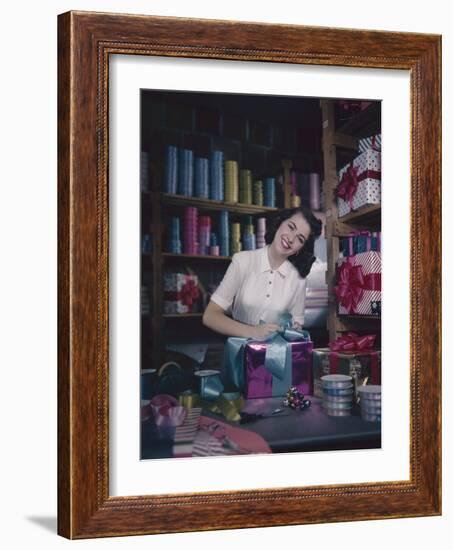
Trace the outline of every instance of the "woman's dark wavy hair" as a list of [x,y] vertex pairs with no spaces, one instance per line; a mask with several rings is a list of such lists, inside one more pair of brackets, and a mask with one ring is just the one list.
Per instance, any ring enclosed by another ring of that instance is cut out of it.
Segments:
[[296,268],[302,277],[306,277],[309,273],[313,264],[317,258],[314,255],[314,244],[316,239],[321,235],[322,229],[322,222],[316,218],[310,209],[303,206],[293,208],[280,210],[274,217],[270,218],[265,236],[265,242],[270,245],[273,241],[277,230],[283,221],[289,218],[299,212],[304,216],[310,227],[310,234],[303,247],[297,255],[291,255],[288,259]]

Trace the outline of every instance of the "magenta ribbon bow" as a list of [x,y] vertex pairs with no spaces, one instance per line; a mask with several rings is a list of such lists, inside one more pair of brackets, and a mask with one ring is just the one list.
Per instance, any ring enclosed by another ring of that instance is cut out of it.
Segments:
[[336,193],[338,197],[349,203],[350,208],[352,209],[352,202],[355,195],[357,191],[359,182],[358,177],[358,169],[351,162],[344,173],[342,175],[339,185],[337,186]]
[[182,303],[190,308],[195,300],[199,297],[200,293],[198,287],[193,280],[189,280],[182,287],[180,292]]
[[338,284],[334,288],[335,293],[340,304],[346,309],[348,313],[355,313],[362,297],[363,296],[365,279],[361,265],[353,266],[348,260],[339,266],[338,277]]
[[367,350],[373,348],[375,342],[376,336],[375,334],[362,335],[360,336],[353,332],[349,332],[336,339],[335,341],[329,343],[329,346],[332,351],[360,351]]
[[359,304],[365,290],[381,290],[381,273],[372,273],[364,275],[363,270],[361,265],[354,266],[350,263],[349,259],[341,264],[338,270],[338,284],[334,288],[337,299],[342,306],[347,310],[348,314],[356,313]]

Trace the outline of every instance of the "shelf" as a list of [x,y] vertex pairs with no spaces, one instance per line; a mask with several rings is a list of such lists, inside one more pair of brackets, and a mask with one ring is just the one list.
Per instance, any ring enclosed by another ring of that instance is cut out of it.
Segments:
[[381,321],[381,317],[376,315],[345,315],[341,314],[343,315],[338,315],[339,320],[344,319],[348,321],[359,320],[366,320]]
[[376,205],[368,205],[339,218],[338,219],[338,224],[355,224],[353,223],[372,225],[381,225],[381,204]]
[[229,210],[227,211],[243,214],[264,214],[278,211],[278,209],[270,207],[237,203],[231,203],[223,201],[218,201],[196,197],[189,197],[181,195],[162,194],[162,202],[167,205],[180,206],[194,206],[201,209],[208,210]]
[[381,103],[377,100],[364,110],[359,113],[337,128],[337,132],[341,134],[349,134],[359,138],[366,137],[374,133],[378,133],[380,131],[381,109]]
[[198,312],[200,313],[186,313],[176,314],[178,313],[172,314],[163,314],[162,317],[167,319],[184,318],[201,318],[203,314],[204,313]]
[[227,261],[231,261],[231,256],[222,256],[204,255],[178,254],[165,252],[161,254],[164,259],[173,260],[181,259],[181,260],[185,259],[192,260],[202,260]]

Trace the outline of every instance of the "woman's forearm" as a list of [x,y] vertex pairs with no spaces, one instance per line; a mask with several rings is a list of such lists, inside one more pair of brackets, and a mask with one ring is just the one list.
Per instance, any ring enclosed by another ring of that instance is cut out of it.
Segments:
[[225,335],[246,338],[252,338],[255,336],[254,331],[255,327],[236,321],[229,317],[224,312],[218,311],[209,311],[208,307],[203,316],[203,324],[209,328],[217,332]]

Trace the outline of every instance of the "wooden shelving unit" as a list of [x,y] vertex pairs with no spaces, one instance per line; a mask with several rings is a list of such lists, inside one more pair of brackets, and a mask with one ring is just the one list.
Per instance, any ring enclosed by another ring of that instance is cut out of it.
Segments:
[[324,187],[326,206],[326,228],[328,267],[327,278],[329,296],[328,327],[330,341],[335,340],[342,332],[354,330],[380,332],[381,317],[348,315],[338,315],[336,299],[334,293],[336,265],[339,255],[339,238],[357,230],[366,229],[373,231],[381,231],[381,205],[374,205],[366,206],[339,219],[335,191],[338,184],[338,170],[344,166],[346,158],[351,159],[358,155],[358,139],[380,132],[380,102],[374,102],[368,107],[337,128],[335,124],[335,102],[331,100],[321,100],[323,127],[323,138],[322,142],[324,169]]
[[[233,103],[232,96],[226,93],[219,102],[219,94],[208,94],[165,92],[142,92],[142,150],[150,155],[150,172],[147,190],[142,191],[142,232],[152,234],[153,249],[151,254],[142,254],[142,264],[152,280],[152,313],[149,325],[153,366],[162,363],[164,349],[163,326],[179,318],[186,328],[202,331],[201,313],[185,314],[163,314],[163,276],[165,265],[184,269],[216,270],[223,275],[232,257],[188,254],[174,254],[166,251],[164,244],[168,215],[181,215],[186,206],[196,206],[200,213],[216,217],[221,210],[228,210],[231,220],[240,221],[242,216],[249,215],[256,217],[268,215],[283,207],[291,207],[291,193],[290,176],[292,168],[301,171],[301,164],[305,163],[306,171],[322,171],[321,151],[317,149],[317,154],[309,153],[298,142],[297,118],[305,123],[306,119],[297,107],[299,103],[294,98],[282,99],[277,107],[275,99],[264,107],[252,96],[242,96],[240,103]],[[164,162],[165,149],[167,145],[194,150],[194,155],[208,158],[213,150],[223,150],[226,160],[236,160],[240,168],[251,169],[254,179],[283,175],[283,188],[277,198],[277,208],[215,200],[164,193],[163,186],[165,169]],[[311,99],[307,99],[312,108],[318,109],[319,129],[320,123],[319,103]]]

